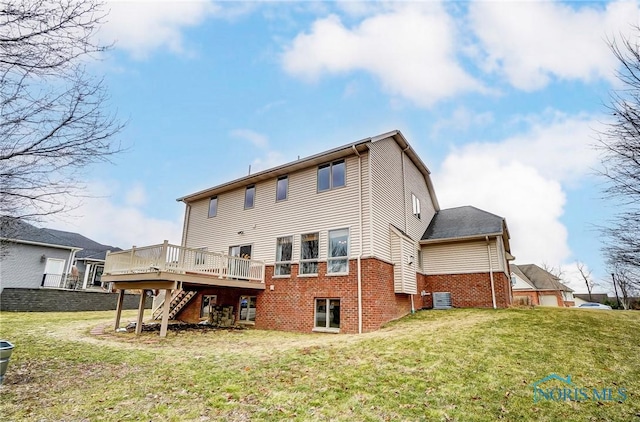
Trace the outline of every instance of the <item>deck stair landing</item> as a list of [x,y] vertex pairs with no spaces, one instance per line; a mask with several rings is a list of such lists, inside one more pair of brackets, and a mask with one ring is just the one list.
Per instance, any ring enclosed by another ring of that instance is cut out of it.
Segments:
[[[170,307],[169,320],[172,320],[191,300],[196,295],[197,291],[190,291],[179,289],[173,295],[171,299]],[[162,317],[162,313],[164,301],[154,312],[153,317],[154,320],[160,320]]]

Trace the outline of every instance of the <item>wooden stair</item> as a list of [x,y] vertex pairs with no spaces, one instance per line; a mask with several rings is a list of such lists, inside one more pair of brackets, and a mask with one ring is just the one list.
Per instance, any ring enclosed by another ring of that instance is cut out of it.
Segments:
[[[172,320],[191,300],[197,293],[196,291],[189,291],[181,289],[175,292],[171,298],[169,317],[169,320]],[[164,302],[153,312],[153,320],[160,320],[162,317],[162,313],[164,306]]]

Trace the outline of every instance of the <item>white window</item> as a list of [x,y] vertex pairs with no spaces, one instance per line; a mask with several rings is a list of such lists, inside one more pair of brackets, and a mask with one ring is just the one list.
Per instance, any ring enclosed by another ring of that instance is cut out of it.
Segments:
[[208,217],[215,217],[217,214],[218,196],[214,196],[210,198],[210,200],[208,213]]
[[301,252],[299,274],[317,274],[318,270],[319,240],[319,233],[310,233],[301,235]]
[[246,187],[245,196],[244,208],[249,209],[254,207],[255,195],[256,190],[255,189],[255,185],[251,185]]
[[217,296],[215,295],[203,295],[202,300],[201,307],[200,318],[208,318],[212,310],[216,305],[217,301]]
[[348,260],[349,238],[349,229],[341,229],[337,230],[333,230],[329,231],[328,259],[327,262],[327,273],[348,273]]
[[344,160],[340,160],[334,162],[321,165],[318,167],[317,182],[317,188],[318,192],[324,191],[345,186],[346,180],[346,169]]
[[251,323],[255,322],[256,310],[256,296],[241,296],[240,300],[239,315],[239,322],[244,323]]
[[340,328],[340,299],[331,299],[319,298],[315,300],[315,321],[314,326],[317,328],[331,330],[336,330]]
[[277,178],[276,195],[276,201],[279,201],[286,200],[288,196],[288,176],[281,176]]
[[276,247],[276,259],[274,273],[276,275],[290,275],[291,273],[292,247],[293,237],[291,236],[277,238]]
[[421,213],[420,200],[413,193],[412,196],[412,203],[413,215],[417,217],[419,220],[421,217]]

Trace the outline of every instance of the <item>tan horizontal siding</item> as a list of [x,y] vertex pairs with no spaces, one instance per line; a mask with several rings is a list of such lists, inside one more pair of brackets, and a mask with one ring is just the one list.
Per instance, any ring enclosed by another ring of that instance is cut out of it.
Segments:
[[[425,275],[486,272],[490,270],[488,253],[486,241],[482,240],[477,241],[459,242],[445,244],[427,245],[423,245],[422,249],[423,253],[423,263]],[[502,266],[498,257],[495,238],[491,242],[491,249],[492,265],[493,271],[499,271],[503,270]]]
[[346,161],[346,186],[328,191],[317,193],[317,167],[306,169],[289,175],[289,188],[287,200],[276,202],[276,178],[256,184],[255,205],[253,209],[244,210],[244,188],[226,192],[218,196],[218,211],[216,217],[208,218],[209,199],[193,202],[185,243],[189,247],[206,248],[211,251],[227,253],[229,246],[247,244],[252,244],[252,258],[271,263],[275,260],[276,237],[294,235],[293,260],[298,260],[300,253],[300,234],[312,232],[320,232],[320,259],[327,259],[327,233],[329,229],[350,228],[350,257],[356,257],[360,252],[358,248],[359,242],[358,157],[348,157]]

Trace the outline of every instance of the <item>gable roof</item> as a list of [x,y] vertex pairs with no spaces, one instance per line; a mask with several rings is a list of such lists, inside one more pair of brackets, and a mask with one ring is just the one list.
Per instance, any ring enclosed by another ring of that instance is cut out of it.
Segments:
[[604,303],[609,300],[614,300],[615,302],[615,297],[611,298],[608,297],[608,294],[604,293],[592,293],[591,295],[591,299],[589,298],[589,294],[574,294],[575,297],[581,299],[585,301],[590,302]]
[[203,190],[178,198],[177,201],[186,203],[207,198],[234,189],[287,174],[296,171],[315,166],[331,161],[366,152],[369,144],[390,138],[394,139],[407,156],[416,166],[423,175],[428,186],[429,194],[437,211],[439,206],[430,177],[431,172],[398,129],[372,137],[366,138],[317,154],[252,174]]
[[471,206],[460,207],[441,210],[434,215],[421,240],[426,241],[450,240],[479,237],[483,237],[489,235],[493,236],[506,234],[506,224],[504,218]]
[[564,284],[560,282],[560,279],[547,271],[534,264],[518,265],[513,264],[512,267],[517,267],[526,277],[533,286],[538,290],[558,290],[570,292],[574,291]]
[[101,244],[77,233],[45,228],[39,228],[20,220],[14,220],[10,223],[11,227],[6,233],[3,229],[2,237],[9,241],[20,243],[28,243],[44,245],[66,249],[80,249],[76,254],[76,258],[90,258],[100,260],[105,260],[106,251],[118,251],[122,249],[115,247]]
[[518,266],[518,265],[513,264],[509,264],[510,272],[514,274],[522,280],[531,286],[532,289],[536,289],[536,288],[533,282],[522,272]]

